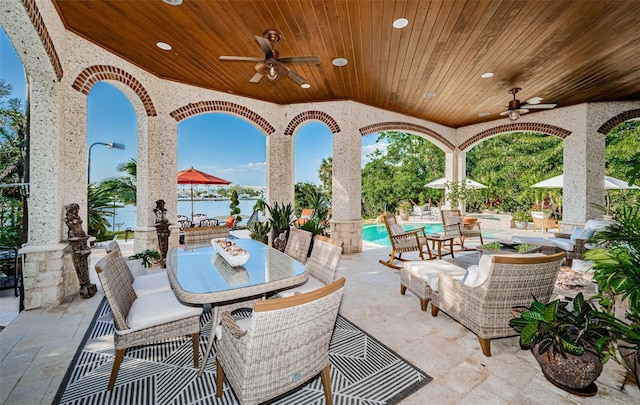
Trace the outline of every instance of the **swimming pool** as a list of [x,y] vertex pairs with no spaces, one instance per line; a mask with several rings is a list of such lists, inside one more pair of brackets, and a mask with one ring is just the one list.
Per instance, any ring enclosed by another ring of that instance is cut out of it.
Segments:
[[[374,243],[386,246],[391,246],[384,224],[371,224],[363,226],[363,241]],[[443,232],[442,225],[437,223],[423,224],[406,224],[402,226],[406,231],[414,229],[424,227],[426,233],[439,233]]]

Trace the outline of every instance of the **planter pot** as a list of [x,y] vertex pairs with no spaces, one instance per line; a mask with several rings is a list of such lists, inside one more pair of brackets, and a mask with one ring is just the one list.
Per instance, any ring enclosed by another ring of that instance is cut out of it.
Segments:
[[405,212],[403,212],[400,214],[401,220],[406,221],[410,220],[409,219],[409,213]]
[[538,344],[531,351],[538,362],[547,380],[562,389],[576,395],[583,396],[594,396],[597,392],[597,387],[594,382],[599,376],[603,369],[603,364],[599,357],[594,352],[586,351],[582,356],[577,356],[570,354],[566,354],[566,358],[560,354],[554,353],[549,350],[542,355],[538,354]]
[[526,229],[528,224],[527,222],[515,221],[515,227],[518,229]]
[[636,350],[638,349],[632,345],[625,343],[627,342],[618,341],[618,351],[622,360],[623,365],[634,378],[639,389],[640,389],[640,351]]

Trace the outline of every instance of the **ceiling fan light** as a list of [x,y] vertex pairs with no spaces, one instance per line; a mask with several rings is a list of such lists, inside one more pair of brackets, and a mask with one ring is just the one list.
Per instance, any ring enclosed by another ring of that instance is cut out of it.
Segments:
[[267,78],[271,81],[273,81],[277,80],[278,76],[278,73],[274,66],[270,66],[267,72]]
[[406,18],[399,18],[394,21],[392,25],[393,25],[394,28],[399,29],[403,28],[407,26],[409,22],[408,21]]
[[520,115],[517,110],[511,110],[509,113],[508,118],[513,121],[517,120],[520,116]]
[[303,83],[302,85],[301,83],[301,88],[307,89],[311,87],[312,86],[308,83]]
[[344,66],[348,64],[348,60],[345,58],[336,58],[332,60],[332,64],[335,66],[339,67]]

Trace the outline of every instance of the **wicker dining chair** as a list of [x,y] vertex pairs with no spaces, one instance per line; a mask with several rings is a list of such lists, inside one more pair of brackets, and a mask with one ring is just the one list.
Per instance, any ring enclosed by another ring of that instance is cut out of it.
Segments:
[[289,234],[284,253],[301,263],[306,263],[313,235],[311,232],[296,228],[291,228]]
[[288,392],[304,384],[320,373],[326,404],[332,404],[331,381],[329,367],[329,345],[334,328],[345,281],[343,277],[337,281],[318,290],[285,298],[257,301],[246,331],[240,327],[228,311],[222,313],[222,338],[219,342],[217,352],[217,368],[216,395],[219,399],[223,394],[223,384],[225,376],[240,403],[246,405],[259,404]]
[[304,293],[321,288],[333,282],[335,275],[343,249],[342,248],[343,243],[334,239],[320,235],[316,235],[313,241],[313,246],[311,254],[306,263],[306,267],[309,273],[309,278],[304,284],[278,292],[278,297],[288,297],[300,293]]
[[471,283],[456,278],[450,274],[439,273],[438,292],[433,293],[431,303],[433,317],[441,310],[477,335],[483,353],[486,357],[491,357],[490,339],[517,335],[516,331],[509,325],[509,320],[513,317],[511,309],[517,306],[530,306],[534,299],[544,303],[548,302],[553,292],[560,266],[564,258],[564,253],[549,255],[486,255],[481,258],[475,280]]
[[214,226],[184,228],[184,244],[190,244],[209,243],[211,239],[218,238],[226,238],[230,237],[229,227],[225,224],[226,225]]
[[172,290],[164,291],[137,297],[130,281],[130,274],[123,257],[116,252],[112,252],[99,260],[95,267],[99,279],[103,288],[107,300],[111,308],[115,330],[114,337],[115,357],[108,385],[108,390],[113,390],[119,369],[128,348],[150,344],[191,334],[194,359],[194,367],[198,368],[199,358],[199,348],[200,316],[202,312],[202,307],[190,307],[179,302]]
[[129,275],[124,275],[131,284],[138,297],[144,295],[164,291],[172,289],[171,288],[166,270],[157,270],[147,274],[146,270],[140,264],[136,264],[142,269],[135,268],[134,261],[130,261],[123,257],[120,246],[117,241],[114,240],[109,242],[105,250],[108,253],[114,252],[124,258],[126,266],[129,270]]
[[385,225],[388,233],[391,244],[391,251],[388,261],[383,260],[379,260],[379,263],[398,270],[402,268],[393,264],[394,260],[406,261],[402,257],[402,253],[413,252],[418,252],[421,260],[425,260],[424,253],[425,248],[428,255],[428,259],[432,258],[431,252],[428,245],[424,228],[418,228],[413,230],[405,231],[400,224],[397,223],[396,216],[392,214],[383,216]]

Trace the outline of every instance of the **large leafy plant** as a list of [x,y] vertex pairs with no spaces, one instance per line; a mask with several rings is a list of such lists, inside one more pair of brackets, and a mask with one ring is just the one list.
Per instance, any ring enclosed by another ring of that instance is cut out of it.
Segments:
[[293,208],[291,202],[285,205],[284,203],[280,204],[277,202],[272,206],[266,205],[268,211],[270,216],[270,222],[273,229],[284,229],[290,227],[293,221]]
[[605,361],[610,357],[606,346],[610,343],[610,334],[606,324],[598,317],[597,313],[589,303],[585,301],[581,292],[574,298],[571,309],[568,302],[557,299],[547,305],[536,300],[528,307],[515,307],[514,312],[515,318],[511,319],[509,323],[520,335],[520,346],[525,349],[533,349],[537,344],[540,355],[549,350],[566,357],[567,353],[579,356],[587,350],[598,353]]

